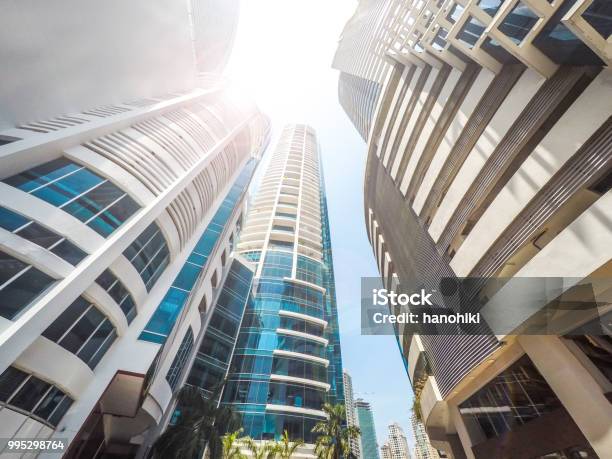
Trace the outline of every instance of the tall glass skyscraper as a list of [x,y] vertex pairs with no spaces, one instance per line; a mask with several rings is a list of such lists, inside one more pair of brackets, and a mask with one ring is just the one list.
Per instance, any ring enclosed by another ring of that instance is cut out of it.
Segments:
[[222,402],[231,405],[243,415],[244,433],[257,440],[279,438],[286,429],[291,439],[302,439],[309,445],[316,441],[311,429],[326,416],[320,408],[324,402],[343,402],[342,369],[328,219],[320,158],[314,129],[303,125],[290,125],[285,127],[248,215],[237,248],[240,255],[256,264],[252,290],[252,300],[247,303],[228,376]]
[[362,459],[378,459],[380,458],[378,450],[374,420],[370,404],[366,401],[362,399],[356,399],[354,404],[358,425],[361,431],[360,440],[360,451]]

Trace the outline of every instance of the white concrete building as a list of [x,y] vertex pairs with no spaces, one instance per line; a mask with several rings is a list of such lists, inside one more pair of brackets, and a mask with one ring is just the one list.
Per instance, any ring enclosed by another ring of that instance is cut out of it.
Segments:
[[[354,395],[352,382],[352,378],[348,372],[344,371],[343,374],[344,396],[346,415],[346,420],[348,425],[358,427],[358,423],[354,405]],[[356,458],[360,458],[360,442],[358,438],[356,439],[353,438],[349,439],[351,451]]]
[[269,138],[269,122],[250,101],[236,100],[223,79],[213,74],[202,75],[196,64],[196,50],[217,45],[209,68],[217,69],[230,49],[213,39],[215,34],[194,44],[193,2],[103,2],[91,7],[66,0],[43,6],[35,2],[6,3],[0,6],[0,55],[4,64],[0,84],[0,437],[66,440],[67,457],[96,457],[102,453],[132,456],[150,429],[155,429],[171,403],[194,339],[205,326],[227,272],[248,183]]
[[411,421],[413,433],[415,440],[415,447],[414,451],[415,455],[415,459],[440,459],[440,455],[436,449],[432,446],[424,426],[414,413],[411,416]]
[[398,423],[393,423],[388,426],[388,439],[386,444],[388,444],[391,459],[412,459],[409,452],[407,440],[402,428]]
[[[483,301],[482,315],[491,329],[473,330],[460,336],[447,333],[423,333],[399,324],[398,339],[427,433],[435,446],[456,458],[485,459],[499,455],[523,459],[555,454],[605,458],[612,449],[612,422],[610,353],[610,298],[612,258],[612,103],[612,43],[612,2],[605,0],[403,0],[379,2],[381,12],[385,3],[395,25],[372,46],[396,62],[383,83],[368,135],[368,156],[364,185],[366,229],[386,288],[394,286],[410,291],[416,284],[438,292],[442,278],[470,278],[479,282],[469,293]],[[577,294],[573,300],[596,306],[587,313],[549,319],[545,334],[539,326],[550,307],[554,310],[559,295],[531,308],[513,307],[516,293],[525,291],[524,279],[542,279],[540,287],[554,277],[564,295]],[[445,303],[440,295],[433,301],[442,308],[458,310],[458,302]],[[368,58],[357,53],[352,68],[367,67]]]

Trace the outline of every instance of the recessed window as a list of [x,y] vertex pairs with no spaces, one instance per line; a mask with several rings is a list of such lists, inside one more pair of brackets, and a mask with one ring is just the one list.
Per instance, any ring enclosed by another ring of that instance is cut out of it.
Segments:
[[478,6],[484,11],[492,17],[496,14],[504,0],[481,0],[478,2]]
[[441,27],[440,27],[435,36],[432,42],[432,45],[435,49],[440,50],[444,49],[447,43],[446,38],[448,34],[448,32],[445,28]]
[[0,401],[6,403],[8,407],[14,407],[26,412],[35,419],[56,427],[73,402],[71,398],[58,388],[34,376],[24,372],[14,367],[8,367],[0,376]]
[[537,22],[538,22],[539,18],[532,10],[521,2],[519,2],[503,20],[498,29],[517,44],[521,43]]
[[149,292],[169,262],[170,256],[166,242],[159,228],[156,223],[151,223],[123,253],[136,269],[140,276]]
[[72,265],[76,265],[88,255],[85,252],[69,241],[37,223],[26,218],[6,208],[0,206],[0,227],[1,227],[50,251],[59,256]]
[[475,420],[487,438],[493,438],[510,431],[562,406],[554,392],[526,354],[507,369],[500,373],[486,385],[458,407],[462,416]]
[[4,317],[11,320],[50,286],[56,280],[28,264],[5,253],[0,250],[0,296],[3,300],[0,304],[0,316]]
[[119,306],[124,313],[129,324],[137,314],[135,303],[131,295],[122,282],[118,280],[114,274],[110,270],[106,269],[96,280],[96,283],[102,287],[113,299]]
[[481,22],[472,16],[470,16],[468,20],[464,25],[456,37],[471,48],[474,46],[484,31],[486,26]]
[[16,137],[0,135],[0,146],[6,145],[22,139]]
[[58,344],[81,359],[93,370],[116,338],[116,329],[106,316],[99,311],[94,305],[82,297],[78,297],[41,335]]
[[460,4],[456,2],[450,10],[447,16],[446,15],[447,20],[453,24],[455,24],[463,12],[464,11],[464,7]]
[[609,0],[594,0],[591,4],[585,11],[582,16],[606,41],[612,33],[612,2]]

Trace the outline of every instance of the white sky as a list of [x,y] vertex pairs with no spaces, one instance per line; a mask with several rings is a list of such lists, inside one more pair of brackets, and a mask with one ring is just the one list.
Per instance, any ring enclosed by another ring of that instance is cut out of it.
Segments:
[[226,72],[242,91],[255,98],[261,110],[272,118],[273,134],[278,134],[285,124],[294,122],[310,124],[316,129],[322,153],[330,220],[344,368],[352,375],[355,394],[372,403],[379,445],[386,439],[388,424],[397,420],[411,438],[409,417],[412,404],[412,392],[400,358],[395,336],[361,336],[360,331],[360,277],[378,277],[378,272],[365,231],[363,204],[363,178],[365,163],[365,145],[339,105],[337,94],[338,73],[330,67],[342,28],[357,6],[356,0],[242,0],[240,23],[231,59]]

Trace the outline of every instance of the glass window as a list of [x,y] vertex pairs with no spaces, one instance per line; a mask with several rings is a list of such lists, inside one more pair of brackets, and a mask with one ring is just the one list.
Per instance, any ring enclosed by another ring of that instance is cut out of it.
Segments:
[[4,207],[0,207],[0,227],[12,232],[17,235],[49,250],[71,264],[76,265],[85,258],[87,254],[69,241],[44,227]]
[[33,410],[41,399],[51,387],[51,385],[37,378],[27,378],[25,383],[9,401],[10,404],[29,412]]
[[127,318],[128,324],[131,323],[137,312],[135,303],[131,295],[125,287],[112,273],[108,268],[96,279],[96,283],[105,289],[122,310]]
[[519,2],[513,9],[503,20],[498,29],[502,32],[517,44],[521,43],[537,22],[538,22],[539,18],[533,11],[521,2]]
[[552,60],[556,63],[560,64],[577,65],[604,65],[600,58],[562,23],[561,20],[575,3],[567,1],[561,4],[550,19],[546,22],[541,31],[534,39],[533,44]]
[[28,223],[30,220],[10,210],[0,206],[0,227],[12,232]]
[[612,3],[608,0],[594,0],[582,15],[585,20],[605,39],[607,40],[612,33]]
[[22,139],[10,136],[0,135],[0,146],[1,146],[8,144],[17,141]]
[[435,49],[440,50],[444,49],[447,43],[446,38],[448,34],[448,32],[445,28],[441,27],[440,27],[435,36],[432,42],[432,45]]
[[504,0],[480,0],[478,3],[479,7],[488,14],[492,17],[496,14]]
[[0,315],[8,319],[12,319],[21,311],[50,286],[55,280],[46,274],[27,264],[1,251],[0,252]]
[[27,373],[24,372],[13,367],[8,367],[0,376],[0,401],[6,402],[16,391],[21,385],[27,377]]
[[110,346],[116,337],[116,330],[114,326],[95,306],[80,296],[43,332],[43,336],[52,341],[56,342],[67,350],[75,354],[93,369]]
[[72,403],[72,399],[58,388],[32,375],[26,373],[13,367],[8,367],[0,376],[0,400],[12,406],[31,413],[40,420],[46,421],[55,428]]
[[468,20],[462,28],[457,35],[458,39],[466,44],[472,49],[484,31],[486,26],[481,22],[472,16],[470,16]]
[[79,263],[87,256],[87,253],[82,250],[68,240],[64,239],[61,242],[50,249],[52,252],[69,263],[76,266]]
[[175,390],[184,367],[193,347],[194,339],[193,333],[190,326],[185,335],[166,375],[166,379],[173,392]]
[[63,158],[61,158],[31,169],[4,180],[7,184],[14,186],[64,210],[89,226],[103,236],[109,235],[140,208],[130,197],[111,182],[99,176],[86,168]]
[[[447,16],[446,19],[454,25],[464,11],[464,7],[460,4],[459,3],[455,3],[449,12]],[[482,0],[481,3],[482,4]],[[482,9],[482,5],[481,6]]]
[[166,243],[161,231],[156,223],[151,223],[124,252],[124,254],[136,269],[139,273],[149,292],[169,262],[169,251]]
[[59,241],[61,237],[38,224],[33,222],[17,231],[16,234],[44,248],[48,248]]
[[515,363],[499,374],[491,381],[459,406],[460,413],[465,417],[474,419],[478,424],[487,438],[492,438],[500,435],[541,416],[545,413],[555,410],[562,405],[553,391],[532,363],[528,356],[524,355]]
[[91,307],[64,336],[59,343],[64,348],[73,353],[77,353],[82,346],[86,343],[92,334],[104,319],[104,315],[99,312],[96,308]]

